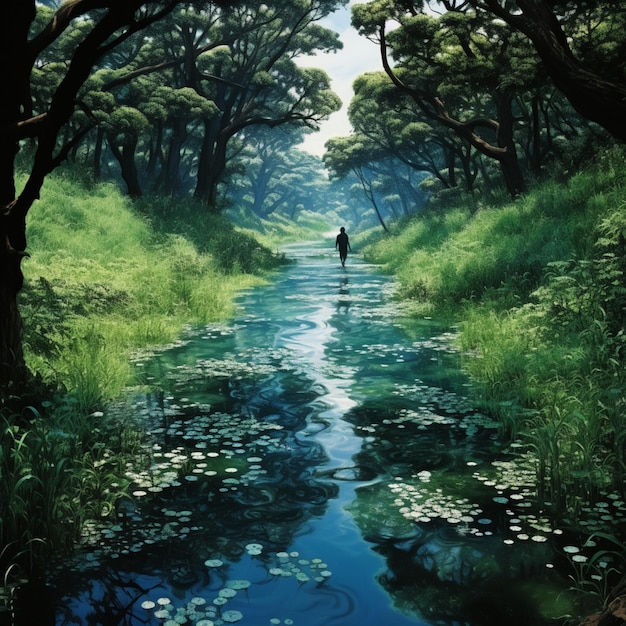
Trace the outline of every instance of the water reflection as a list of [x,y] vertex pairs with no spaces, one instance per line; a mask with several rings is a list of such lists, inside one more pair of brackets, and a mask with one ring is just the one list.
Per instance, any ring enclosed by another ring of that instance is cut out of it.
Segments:
[[555,585],[544,565],[552,556],[547,543],[506,544],[511,532],[537,537],[545,520],[523,513],[527,487],[500,455],[495,426],[461,397],[465,382],[448,339],[432,321],[406,327],[390,297],[393,285],[373,268],[355,260],[348,269],[337,268],[335,257],[311,245],[292,246],[288,254],[298,261],[272,285],[244,295],[240,314],[232,325],[197,329],[176,345],[139,364],[153,390],[118,408],[129,418],[141,421],[149,433],[142,458],[127,470],[133,482],[133,501],[118,524],[94,524],[87,529],[82,554],[56,571],[61,595],[57,624],[139,624],[186,623],[202,626],[225,623],[361,626],[455,625],[487,626],[505,618],[511,625],[542,626],[537,597],[551,597]]
[[339,286],[337,304],[337,313],[348,313],[351,302],[350,301],[349,280],[348,276],[345,272],[341,277]]

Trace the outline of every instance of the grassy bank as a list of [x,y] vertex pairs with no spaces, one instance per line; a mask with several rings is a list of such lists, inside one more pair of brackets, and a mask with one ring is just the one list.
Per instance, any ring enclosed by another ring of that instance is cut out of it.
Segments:
[[24,318],[26,351],[29,366],[46,380],[70,390],[84,410],[102,409],[102,402],[118,395],[122,387],[133,381],[128,358],[133,350],[166,343],[177,337],[185,324],[201,324],[225,319],[233,314],[233,298],[239,290],[261,282],[263,273],[280,262],[249,236],[236,231],[226,220],[209,214],[196,204],[157,199],[143,200],[132,205],[112,187],[104,185],[88,190],[59,176],[50,180],[29,219],[28,235],[30,258],[23,263],[26,279],[20,302]]
[[24,259],[25,285],[19,300],[24,322],[24,342],[27,364],[40,381],[40,400],[20,414],[0,414],[0,568],[4,583],[0,583],[0,624],[8,612],[15,589],[43,574],[49,555],[71,550],[85,521],[115,514],[117,503],[127,494],[126,461],[141,459],[143,435],[124,411],[108,411],[107,403],[135,382],[131,359],[133,352],[174,341],[185,327],[224,320],[234,313],[234,297],[242,289],[262,283],[267,273],[283,261],[220,217],[208,215],[199,204],[150,199],[132,204],[113,187],[104,184],[87,189],[68,175],[51,177],[28,221],[29,258]]
[[434,205],[427,213],[398,226],[392,234],[369,246],[367,256],[398,276],[402,286],[401,295],[418,314],[439,315],[459,324],[465,366],[472,376],[479,401],[500,421],[502,434],[532,456],[537,466],[538,497],[567,519],[575,520],[580,511],[607,497],[623,501],[626,466],[626,358],[624,330],[626,319],[626,222],[624,150],[615,150],[567,180],[544,183],[515,201],[487,207],[463,206],[444,211]]

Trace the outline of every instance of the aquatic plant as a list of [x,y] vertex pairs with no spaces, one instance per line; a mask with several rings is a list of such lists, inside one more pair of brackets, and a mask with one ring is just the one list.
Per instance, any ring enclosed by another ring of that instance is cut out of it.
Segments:
[[[196,626],[215,626],[219,624],[234,624],[243,620],[249,605],[249,598],[244,605],[241,601],[242,591],[248,598],[248,591],[259,585],[267,585],[269,579],[282,586],[293,580],[300,586],[311,584],[324,585],[332,575],[321,558],[305,559],[296,551],[288,552],[281,551],[270,555],[272,561],[262,564],[267,574],[258,581],[242,579],[224,579],[219,586],[202,590],[201,595],[188,596],[181,602],[166,596],[141,601],[141,608],[166,624],[190,623]],[[212,571],[226,569],[228,564],[218,558],[209,558],[204,565]],[[252,543],[245,546],[246,554],[252,558],[259,556],[264,550],[263,544]],[[290,618],[281,619],[276,617],[270,617],[269,624],[294,624],[294,620]]]
[[[590,535],[584,542],[582,546],[565,546],[563,550],[571,565],[572,572],[569,576],[577,602],[576,606],[578,610],[577,615],[570,615],[568,623],[575,624],[579,623],[579,617],[607,607],[613,589],[623,576],[626,565],[626,545],[612,533],[597,531]],[[601,509],[608,508],[609,503],[599,503]]]

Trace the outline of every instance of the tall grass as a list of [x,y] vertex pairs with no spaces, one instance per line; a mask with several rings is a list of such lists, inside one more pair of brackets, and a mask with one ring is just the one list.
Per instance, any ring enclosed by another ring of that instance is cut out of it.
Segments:
[[[129,355],[132,350],[150,345],[167,343],[176,337],[185,324],[202,324],[232,316],[234,296],[240,290],[261,282],[264,272],[277,266],[282,260],[248,236],[237,231],[223,218],[211,216],[197,204],[155,198],[133,205],[110,185],[100,185],[87,190],[67,178],[55,177],[50,180],[29,218],[28,231],[30,258],[24,264],[26,283],[20,300],[24,316],[26,352],[29,365],[48,382],[63,386],[82,396],[81,405],[87,412],[101,407],[103,402],[119,393],[122,386],[130,381]],[[167,224],[179,232],[167,232]]]
[[10,601],[11,591],[28,581],[43,580],[50,555],[60,556],[70,552],[78,539],[84,522],[110,515],[115,510],[116,502],[126,494],[128,482],[123,473],[123,466],[135,449],[133,443],[139,441],[141,434],[132,430],[132,424],[124,424],[99,412],[87,416],[71,398],[58,404],[55,411],[45,416],[33,412],[27,424],[18,416],[1,416],[0,421],[0,517],[0,571],[3,577],[0,587],[0,607]]
[[129,457],[138,453],[142,435],[124,415],[107,414],[107,403],[134,381],[130,358],[136,350],[173,341],[185,326],[223,320],[233,314],[235,295],[242,289],[263,282],[265,274],[283,261],[248,235],[236,231],[226,220],[199,212],[197,205],[152,199],[153,206],[168,205],[171,233],[154,212],[143,211],[108,185],[84,186],[70,176],[53,176],[47,182],[40,201],[31,210],[27,233],[30,257],[24,260],[25,285],[20,297],[27,364],[42,386],[39,410],[31,409],[24,414],[0,414],[0,573],[4,575],[4,585],[0,582],[0,613],[13,587],[22,583],[25,575],[32,579],[45,568],[46,555],[71,549],[84,521],[113,513],[117,500],[126,494],[125,464]]
[[488,410],[501,421],[502,432],[511,439],[520,439],[538,458],[537,482],[542,496],[564,514],[574,513],[610,490],[624,495],[626,471],[626,327],[626,223],[624,149],[608,152],[566,182],[546,182],[515,202],[473,210],[465,206],[441,215],[435,206],[369,248],[369,256],[398,274],[404,296],[417,302],[423,312],[445,316],[459,323],[465,366],[475,382],[474,391]]

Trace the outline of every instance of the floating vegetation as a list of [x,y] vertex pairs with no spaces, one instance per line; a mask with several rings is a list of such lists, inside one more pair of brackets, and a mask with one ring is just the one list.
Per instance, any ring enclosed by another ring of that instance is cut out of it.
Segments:
[[[83,526],[81,542],[84,550],[76,555],[76,569],[82,571],[100,567],[104,559],[113,559],[139,552],[147,545],[174,539],[182,540],[201,529],[210,518],[197,518],[192,524],[193,511],[184,508],[179,510],[170,506],[159,506],[160,516],[155,516],[154,500],[166,495],[168,491],[189,485],[203,491],[206,501],[218,496],[237,495],[241,489],[256,484],[268,474],[263,465],[267,455],[288,449],[282,438],[283,425],[273,422],[265,422],[242,416],[217,411],[174,419],[165,427],[150,428],[149,435],[158,442],[145,442],[143,455],[137,455],[136,464],[143,463],[144,467],[128,464],[126,471],[133,500],[119,514],[119,524],[105,519],[87,521]],[[156,418],[144,413],[143,420],[147,423],[154,423]],[[168,448],[162,443],[169,440],[182,443]],[[141,503],[149,510],[149,520],[144,518]]]
[[[462,430],[468,437],[484,431],[490,431],[495,432],[498,428],[497,422],[485,415],[476,411],[467,398],[440,388],[428,385],[417,379],[413,384],[395,384],[393,394],[405,406],[401,406],[390,415],[388,410],[379,423],[381,428],[392,426],[398,429],[404,429],[411,427],[424,431],[432,427],[448,427]],[[376,433],[379,429],[371,420],[365,425],[357,423],[356,428],[370,433]]]
[[200,359],[192,365],[181,365],[174,371],[167,374],[171,380],[187,385],[191,382],[205,379],[238,381],[239,380],[254,381],[271,375],[279,371],[289,371],[302,368],[293,357],[293,353],[285,348],[265,348],[261,351],[255,348],[251,348],[237,353],[227,353],[219,358],[210,358]]
[[[246,454],[251,455],[259,450],[274,450],[283,447],[280,439],[271,437],[267,432],[280,431],[283,427],[277,423],[260,422],[251,418],[218,412],[214,412],[207,415],[197,415],[191,418],[174,420],[163,433],[159,431],[151,433],[180,439],[193,444],[193,450],[182,444],[166,451],[160,443],[154,443],[149,453],[154,461],[148,468],[138,470],[128,469],[127,476],[137,488],[133,492],[134,497],[140,497],[172,487],[180,487],[181,481],[196,482],[205,477],[212,478],[221,474],[249,473],[239,478],[243,485],[255,480],[266,472],[258,464],[260,457],[252,456],[254,463],[243,458]],[[227,485],[239,484],[231,481]]]
[[[166,624],[190,624],[196,626],[218,626],[222,624],[236,624],[245,618],[245,605],[233,607],[233,603],[237,602],[241,592],[246,592],[254,586],[267,584],[267,576],[278,582],[284,579],[295,579],[300,586],[307,583],[318,584],[325,583],[332,575],[326,563],[319,557],[310,559],[302,558],[298,551],[280,551],[273,554],[271,561],[264,563],[267,575],[256,583],[243,579],[228,579],[218,588],[204,594],[192,596],[181,605],[169,597],[160,597],[155,600],[149,599],[141,601],[141,608]],[[211,570],[227,568],[228,564],[220,558],[210,558],[203,563]],[[245,551],[251,556],[258,556],[265,551],[263,545],[255,542],[245,545]],[[272,616],[268,623],[289,625],[295,623],[290,617],[282,620]]]
[[318,583],[322,583],[333,575],[326,564],[319,558],[315,558],[311,560],[300,558],[300,554],[296,551],[288,552],[280,552],[276,553],[277,563],[269,569],[270,574],[274,576],[288,578],[293,576],[300,583],[306,583],[312,580]]
[[[391,482],[388,486],[394,497],[393,502],[402,516],[411,521],[423,524],[439,519],[453,525],[462,525],[472,533],[480,536],[492,532],[481,527],[492,521],[480,516],[483,510],[477,503],[453,493],[445,493],[441,487],[430,487],[432,473],[425,470],[412,476],[407,480]],[[477,524],[470,527],[473,523]]]

